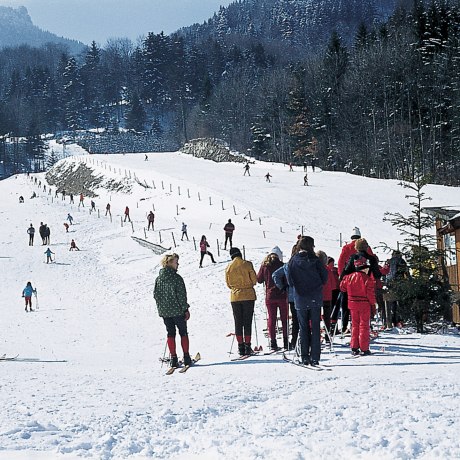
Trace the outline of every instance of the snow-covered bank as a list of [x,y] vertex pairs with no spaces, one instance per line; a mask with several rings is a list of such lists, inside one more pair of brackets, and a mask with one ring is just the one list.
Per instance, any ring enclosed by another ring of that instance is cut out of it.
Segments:
[[[18,361],[1,363],[0,458],[176,458],[323,458],[333,454],[348,458],[455,458],[460,456],[457,407],[460,348],[458,333],[425,336],[386,334],[370,347],[381,355],[348,361],[348,348],[336,345],[336,355],[323,351],[322,360],[333,365],[332,371],[314,372],[289,365],[278,356],[259,356],[240,362],[230,362],[229,355],[233,322],[224,275],[229,253],[216,249],[217,241],[222,242],[224,224],[230,217],[236,225],[234,244],[246,248],[246,256],[258,268],[267,251],[276,244],[287,255],[301,228],[316,239],[316,247],[338,258],[340,233],[346,241],[355,225],[375,248],[382,240],[393,246],[399,237],[393,228],[381,220],[385,211],[408,211],[403,189],[397,183],[328,172],[309,173],[310,187],[303,187],[303,171],[289,172],[286,166],[257,163],[251,167],[251,177],[243,177],[242,164],[217,163],[174,153],[168,154],[135,155],[82,157],[87,166],[111,179],[121,179],[129,172],[152,187],[146,188],[133,181],[131,195],[97,189],[96,204],[101,213],[88,214],[89,199],[84,209],[55,197],[42,192],[25,175],[0,182],[0,226],[1,307],[2,353],[20,354]],[[151,295],[160,257],[133,241],[129,236],[145,237],[146,213],[154,207],[156,216],[155,231],[146,236],[155,243],[171,246],[176,242],[191,307],[189,327],[192,354],[200,350],[203,360],[188,372],[167,377],[157,359],[164,354],[166,334]],[[182,220],[188,224],[190,239],[206,234],[219,264],[198,269],[199,254],[192,241],[179,241]],[[42,221],[51,226],[51,250],[56,253],[56,262],[47,266],[38,234],[34,246],[28,247],[26,229],[32,221],[36,229]],[[432,206],[460,204],[460,189],[430,185],[426,192],[433,197]],[[38,290],[39,311],[25,314],[21,292],[29,279]],[[263,288],[259,285],[256,317],[259,343],[268,346],[263,334],[265,314]],[[133,224],[121,227],[120,218],[126,205],[130,207]],[[67,234],[62,226],[69,211],[76,221]],[[111,202],[113,221],[104,216],[106,202]],[[71,238],[76,240],[81,252],[68,251]],[[267,184],[263,176],[270,170],[272,182]],[[39,192],[39,198],[29,200],[33,190]],[[19,195],[26,197],[25,204],[18,204]]]

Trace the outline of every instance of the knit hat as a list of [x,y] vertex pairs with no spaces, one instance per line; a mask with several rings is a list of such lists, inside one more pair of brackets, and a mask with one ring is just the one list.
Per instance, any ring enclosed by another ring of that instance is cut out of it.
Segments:
[[232,260],[236,257],[242,257],[241,251],[236,247],[232,247],[229,252],[230,255]]
[[281,250],[278,246],[274,246],[276,247],[272,248],[269,254],[273,254],[277,255],[280,261],[284,260],[283,259],[283,254]]
[[354,266],[356,271],[362,270],[368,268],[369,268],[368,262],[366,258],[362,256],[358,256],[354,261]]
[[356,239],[361,238],[361,233],[359,228],[358,227],[354,227],[352,232],[351,239]]
[[355,249],[357,252],[362,251],[367,251],[367,250],[369,246],[366,239],[362,238],[358,238],[360,239],[356,239],[355,244]]

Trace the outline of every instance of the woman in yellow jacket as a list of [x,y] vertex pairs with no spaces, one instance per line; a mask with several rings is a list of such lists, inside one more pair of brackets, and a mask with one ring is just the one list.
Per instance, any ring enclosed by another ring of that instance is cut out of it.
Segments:
[[254,287],[257,283],[257,276],[252,263],[248,261],[243,260],[241,252],[238,248],[234,247],[230,249],[230,254],[232,261],[228,266],[226,270],[226,284],[231,290],[231,302],[235,325],[235,333],[238,344],[238,351],[241,356],[249,355],[253,353],[251,346],[251,338],[252,322],[256,297]]

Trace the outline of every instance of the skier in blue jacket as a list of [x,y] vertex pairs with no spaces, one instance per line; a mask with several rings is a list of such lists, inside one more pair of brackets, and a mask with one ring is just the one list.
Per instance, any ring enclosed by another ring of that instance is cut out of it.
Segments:
[[32,309],[32,305],[31,298],[33,293],[37,293],[36,289],[33,288],[31,282],[29,281],[26,286],[23,290],[22,295],[23,298],[25,298],[25,309],[26,313],[28,310],[28,306],[30,307],[30,311],[34,311]]

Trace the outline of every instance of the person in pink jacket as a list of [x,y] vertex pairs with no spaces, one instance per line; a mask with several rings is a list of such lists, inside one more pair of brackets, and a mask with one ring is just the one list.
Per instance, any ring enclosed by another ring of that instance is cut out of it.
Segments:
[[273,280],[272,275],[276,270],[283,266],[282,258],[283,258],[282,252],[278,246],[275,246],[265,258],[260,267],[257,277],[258,283],[264,283],[266,296],[265,301],[268,314],[268,326],[270,341],[270,348],[273,350],[279,350],[276,337],[276,329],[277,313],[279,309],[283,333],[283,347],[288,350],[289,344],[288,335],[289,333],[287,324],[288,316],[288,307],[287,292],[278,288]]
[[326,329],[325,340],[328,344],[330,341],[330,337],[331,323],[332,301],[332,296],[333,290],[335,286],[334,277],[332,273],[332,268],[327,264],[328,259],[327,254],[323,251],[319,250],[316,254],[327,269],[328,275],[327,283],[323,285],[323,304],[322,311],[323,309],[322,317]]
[[367,259],[357,253],[354,262],[354,272],[344,276],[340,284],[340,289],[348,294],[348,305],[351,313],[352,329],[350,347],[351,345],[352,355],[356,356],[361,355],[366,356],[371,354],[369,349],[370,329],[370,320],[371,308],[376,304],[375,291],[375,282],[373,278],[369,276],[370,266]]

